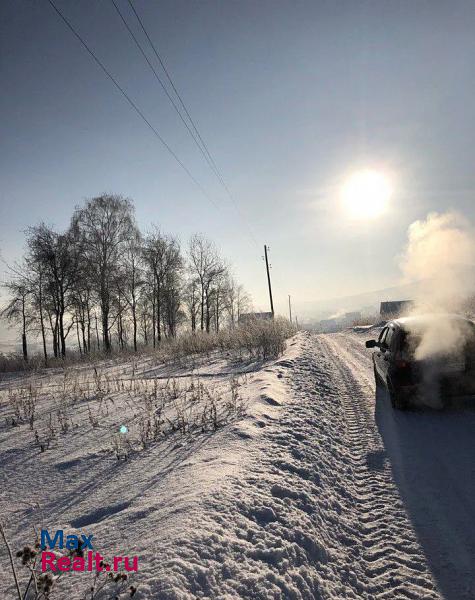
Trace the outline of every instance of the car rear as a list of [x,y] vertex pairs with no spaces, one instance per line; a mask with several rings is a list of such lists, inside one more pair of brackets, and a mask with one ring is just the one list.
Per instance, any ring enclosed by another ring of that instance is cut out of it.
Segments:
[[435,316],[430,318],[401,320],[400,326],[399,347],[395,349],[394,358],[388,374],[393,387],[413,400],[418,396],[449,397],[475,395],[475,326],[470,320],[459,317]]

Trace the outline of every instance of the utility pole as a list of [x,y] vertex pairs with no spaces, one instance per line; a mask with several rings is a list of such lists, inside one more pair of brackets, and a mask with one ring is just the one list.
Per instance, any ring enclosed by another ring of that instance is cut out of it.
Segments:
[[292,323],[292,314],[291,301],[291,297],[289,294],[288,297],[289,311],[290,323]]
[[272,317],[274,317],[274,310],[272,292],[270,275],[268,257],[268,248],[265,244],[264,246],[265,258],[267,274],[269,293],[271,310],[272,314]]

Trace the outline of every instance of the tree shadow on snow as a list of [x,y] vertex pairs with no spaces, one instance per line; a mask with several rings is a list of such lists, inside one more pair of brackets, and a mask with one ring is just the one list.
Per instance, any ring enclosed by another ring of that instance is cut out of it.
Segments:
[[399,412],[392,409],[385,390],[378,388],[376,394],[375,419],[402,499],[443,597],[448,600],[459,600],[475,597],[475,399],[473,405],[440,411],[419,410]]

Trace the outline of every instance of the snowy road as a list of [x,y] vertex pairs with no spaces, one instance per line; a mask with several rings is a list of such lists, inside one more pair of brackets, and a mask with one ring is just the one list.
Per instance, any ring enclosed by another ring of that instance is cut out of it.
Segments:
[[306,351],[294,368],[294,386],[302,397],[313,392],[307,388],[313,378],[322,391],[327,385],[328,391],[316,394],[335,404],[331,411],[332,417],[328,424],[333,430],[333,455],[342,459],[335,461],[335,474],[339,480],[334,488],[341,506],[342,518],[337,525],[341,536],[348,537],[347,552],[342,558],[355,578],[347,581],[345,595],[352,588],[364,598],[445,598],[450,599],[475,598],[475,462],[474,413],[468,409],[442,413],[412,412],[403,414],[392,411],[384,390],[375,391],[370,354],[363,346],[364,336],[350,334],[308,337]]

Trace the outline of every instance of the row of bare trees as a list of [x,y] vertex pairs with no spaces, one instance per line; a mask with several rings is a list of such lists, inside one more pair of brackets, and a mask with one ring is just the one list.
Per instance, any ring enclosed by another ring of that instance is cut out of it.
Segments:
[[11,268],[11,276],[6,284],[10,299],[2,315],[21,329],[23,357],[28,360],[28,335],[40,336],[45,363],[51,353],[55,357],[65,357],[67,350],[67,340],[73,338],[72,344],[82,353],[100,350],[110,352],[114,346],[119,349],[132,348],[136,351],[141,344],[158,346],[163,338],[176,336],[180,328],[209,332],[218,331],[223,324],[234,327],[242,311],[247,309],[249,300],[242,287],[236,283],[212,242],[199,234],[194,234],[184,252],[175,237],[163,234],[157,227],[144,235],[137,228],[132,201],[116,195],[103,195],[87,201],[75,210],[68,229],[62,233],[43,223],[28,229],[26,235],[26,252],[22,263]]

